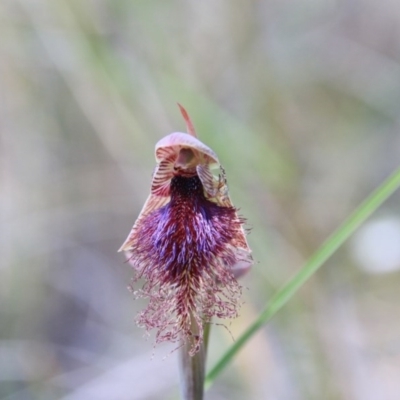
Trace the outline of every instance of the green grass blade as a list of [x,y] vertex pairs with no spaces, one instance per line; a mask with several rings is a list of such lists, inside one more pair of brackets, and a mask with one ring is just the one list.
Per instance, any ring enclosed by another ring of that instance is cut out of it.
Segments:
[[249,339],[285,305],[296,293],[299,289],[335,252],[355,231],[369,216],[379,208],[382,203],[390,197],[400,186],[400,167],[379,186],[353,213],[320,247],[311,257],[301,270],[269,300],[268,304],[257,319],[237,340],[210,371],[207,376],[205,383],[207,389],[219,374],[228,364],[235,355]]

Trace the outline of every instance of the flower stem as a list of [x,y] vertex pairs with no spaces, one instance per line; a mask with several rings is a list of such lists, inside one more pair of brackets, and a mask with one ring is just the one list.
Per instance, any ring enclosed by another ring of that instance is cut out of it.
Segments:
[[[195,338],[189,338],[179,350],[179,361],[181,392],[182,400],[203,400],[204,389],[205,369],[206,357],[209,333],[210,329],[210,324],[207,323],[202,325],[204,330],[203,339],[198,352],[192,356],[190,354],[190,349],[191,351]],[[197,324],[192,317],[192,331],[193,335],[199,335],[199,330]]]

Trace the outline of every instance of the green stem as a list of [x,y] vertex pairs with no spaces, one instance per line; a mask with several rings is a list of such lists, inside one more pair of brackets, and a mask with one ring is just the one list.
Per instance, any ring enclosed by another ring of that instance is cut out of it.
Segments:
[[380,185],[320,247],[297,274],[272,297],[265,308],[257,319],[238,339],[211,370],[207,376],[205,385],[207,389],[219,374],[249,339],[283,307],[309,279],[355,231],[391,194],[400,187],[400,167],[395,172]]

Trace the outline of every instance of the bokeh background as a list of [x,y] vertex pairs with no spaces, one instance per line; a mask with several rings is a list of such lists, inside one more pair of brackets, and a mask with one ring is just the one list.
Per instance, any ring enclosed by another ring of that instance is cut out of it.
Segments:
[[[0,194],[1,205],[0,278],[0,398],[10,400],[88,400],[175,399],[179,395],[176,356],[168,345],[153,348],[152,337],[146,341],[133,319],[142,306],[127,290],[132,274],[119,249],[147,197],[154,164],[154,143],[168,133],[186,129],[175,102],[183,104],[190,113],[201,139],[217,152],[227,172],[231,195],[252,229],[249,239],[257,263],[243,281],[245,302],[240,318],[227,325],[235,338],[253,321],[273,293],[286,282],[339,224],[400,162],[400,2],[396,0],[271,0],[267,1],[189,0],[156,1],[100,0],[1,0],[0,5]],[[398,400],[400,396],[400,194],[395,194],[241,352],[207,393],[207,399],[328,400]],[[229,332],[219,326],[212,330],[209,359],[210,367],[233,342]]]

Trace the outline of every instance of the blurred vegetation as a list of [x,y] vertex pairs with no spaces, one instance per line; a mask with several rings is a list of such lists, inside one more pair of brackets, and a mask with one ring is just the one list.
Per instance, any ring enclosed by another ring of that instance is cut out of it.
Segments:
[[[191,115],[201,140],[214,149],[225,167],[232,197],[253,230],[248,238],[258,263],[243,281],[245,302],[241,317],[228,326],[235,338],[255,319],[267,300],[292,276],[323,241],[369,193],[393,171],[400,161],[400,3],[393,0],[311,1],[155,1],[3,0],[0,4],[0,180],[1,193],[0,332],[0,398],[11,400],[161,399],[177,396],[177,367],[169,346],[152,347],[132,320],[141,306],[126,289],[132,273],[117,250],[124,240],[148,194],[156,141],[170,132],[185,130],[176,102],[182,103]],[[347,400],[397,400],[400,396],[400,331],[399,312],[400,256],[395,257],[400,244],[400,196],[397,192],[265,328],[258,333],[207,393],[208,399]],[[214,327],[211,334],[209,361],[211,366],[233,342],[226,329]]]

